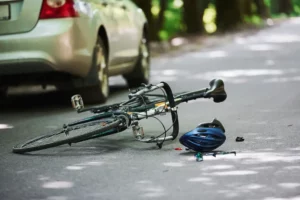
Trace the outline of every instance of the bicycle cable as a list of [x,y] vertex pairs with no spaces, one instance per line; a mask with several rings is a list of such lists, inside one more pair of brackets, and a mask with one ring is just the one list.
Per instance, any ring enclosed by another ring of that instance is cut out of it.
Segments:
[[[171,126],[166,130],[166,129],[162,121],[156,117],[154,116],[150,116],[148,117],[152,117],[154,118],[160,122],[164,129],[164,132],[159,135],[155,137],[151,140],[149,141],[153,141],[156,138],[158,138],[162,136],[163,134],[164,136],[164,140],[160,143],[157,142],[157,144],[160,148],[162,146],[165,141],[166,137],[167,137],[167,133],[174,125],[177,119],[175,119],[175,120]],[[167,97],[165,91],[160,88],[159,88],[163,93],[164,94],[165,102],[167,101]],[[146,102],[145,101],[143,96],[141,95],[139,95],[143,101],[144,105],[147,106]],[[147,111],[146,109],[146,119],[148,118]],[[163,111],[162,111],[157,114],[159,114],[163,113]]]

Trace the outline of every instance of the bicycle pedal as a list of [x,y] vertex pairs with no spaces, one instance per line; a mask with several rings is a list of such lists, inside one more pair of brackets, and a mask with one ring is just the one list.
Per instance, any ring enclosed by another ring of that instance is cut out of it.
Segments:
[[71,98],[72,105],[75,110],[78,111],[82,110],[84,107],[83,99],[82,99],[81,95],[77,94],[75,96],[74,94]]

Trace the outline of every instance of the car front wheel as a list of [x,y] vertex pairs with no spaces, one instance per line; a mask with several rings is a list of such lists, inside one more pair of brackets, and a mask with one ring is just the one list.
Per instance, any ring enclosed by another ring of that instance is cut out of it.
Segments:
[[96,60],[97,75],[99,83],[96,85],[83,88],[80,93],[82,96],[85,102],[89,104],[98,103],[102,103],[106,102],[107,99],[109,94],[109,87],[108,66],[108,61],[107,63],[108,57],[108,53],[100,37],[98,37],[94,52],[94,53]]

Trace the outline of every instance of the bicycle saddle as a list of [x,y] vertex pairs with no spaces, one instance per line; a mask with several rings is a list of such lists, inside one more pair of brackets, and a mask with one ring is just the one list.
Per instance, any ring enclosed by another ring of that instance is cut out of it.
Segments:
[[214,79],[209,82],[210,88],[206,91],[205,96],[207,98],[213,98],[213,101],[217,103],[223,102],[227,97],[227,95],[224,88],[224,84],[223,80],[219,79]]

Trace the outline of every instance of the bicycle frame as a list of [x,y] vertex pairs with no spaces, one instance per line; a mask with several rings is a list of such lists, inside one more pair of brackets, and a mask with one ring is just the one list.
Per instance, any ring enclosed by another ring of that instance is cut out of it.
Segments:
[[[210,88],[205,88],[200,90],[189,92],[184,93],[174,96],[170,87],[167,83],[163,82],[156,85],[147,85],[143,88],[129,94],[129,100],[120,104],[115,104],[108,106],[97,107],[85,109],[84,110],[83,105],[76,105],[73,101],[73,106],[77,111],[79,113],[89,111],[96,114],[96,115],[78,121],[71,124],[72,125],[76,125],[81,123],[93,121],[110,118],[121,117],[127,121],[126,124],[127,127],[122,127],[122,128],[104,132],[105,133],[99,133],[91,138],[106,136],[105,135],[117,133],[125,130],[130,126],[132,126],[132,122],[134,122],[166,112],[171,112],[172,119],[173,125],[173,131],[171,135],[163,137],[155,138],[146,138],[148,139],[141,138],[137,138],[139,141],[148,143],[151,142],[158,142],[163,141],[174,140],[178,135],[179,130],[179,126],[177,112],[177,106],[181,103],[186,102],[200,98],[210,98],[213,96],[206,95]],[[165,99],[156,99],[152,100],[149,104],[145,105],[143,97],[149,93],[158,89],[163,89],[166,94],[167,98]],[[132,106],[127,106],[134,103],[136,104]]]

